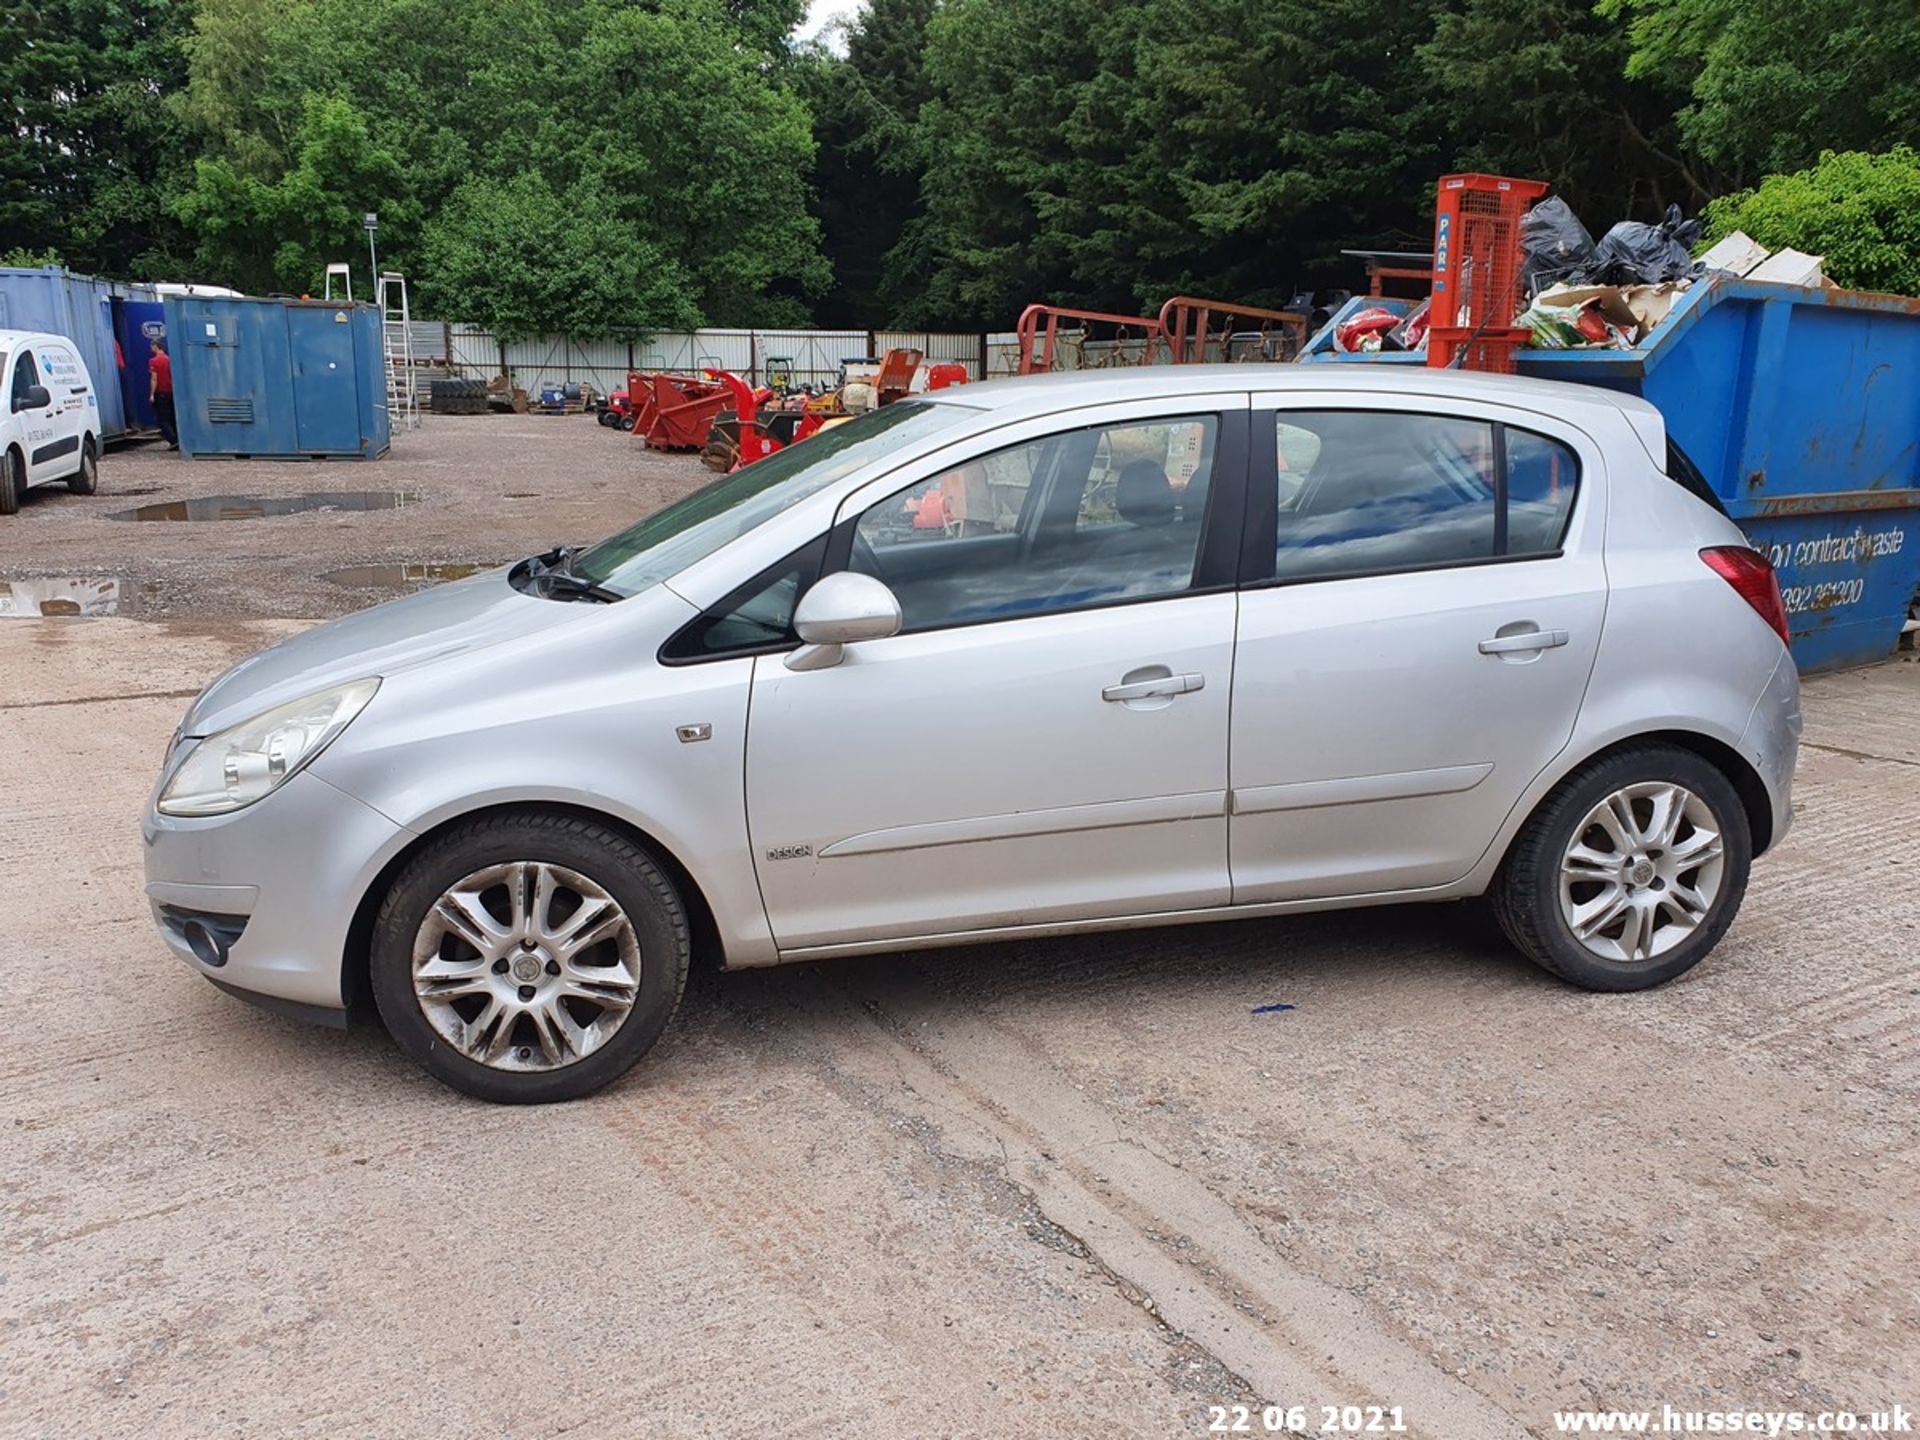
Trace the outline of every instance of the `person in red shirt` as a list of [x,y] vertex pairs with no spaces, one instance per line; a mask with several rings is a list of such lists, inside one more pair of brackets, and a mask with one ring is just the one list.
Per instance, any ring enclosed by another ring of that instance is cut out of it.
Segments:
[[156,338],[151,341],[152,355],[149,361],[150,385],[150,398],[162,436],[167,441],[169,450],[179,449],[177,432],[170,358],[167,353],[164,341]]

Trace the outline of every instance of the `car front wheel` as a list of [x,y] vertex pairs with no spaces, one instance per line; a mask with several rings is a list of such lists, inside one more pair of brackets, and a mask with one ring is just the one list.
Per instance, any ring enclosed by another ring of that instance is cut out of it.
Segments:
[[98,485],[98,459],[94,441],[89,436],[83,443],[80,466],[67,481],[71,493],[84,496],[96,494]]
[[673,885],[646,852],[622,834],[582,817],[530,812],[487,817],[455,828],[413,859],[386,898],[374,927],[370,960],[372,991],[382,1019],[397,1042],[432,1074],[463,1093],[498,1103],[547,1103],[586,1096],[620,1077],[654,1045],[679,1004],[691,952],[685,909]]
[[1735,918],[1747,884],[1753,849],[1748,817],[1736,789],[1719,769],[1691,751],[1651,744],[1613,754],[1563,782],[1526,824],[1490,892],[1495,914],[1508,937],[1529,958],[1570,983],[1601,992],[1653,988],[1688,971],[1713,949]]

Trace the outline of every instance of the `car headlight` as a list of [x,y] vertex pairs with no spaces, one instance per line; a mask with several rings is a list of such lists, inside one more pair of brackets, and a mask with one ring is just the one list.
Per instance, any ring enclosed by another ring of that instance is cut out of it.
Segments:
[[158,811],[172,816],[210,816],[239,810],[264,798],[325,749],[363,709],[378,689],[379,679],[371,678],[319,691],[270,710],[198,741],[164,786],[157,803]]

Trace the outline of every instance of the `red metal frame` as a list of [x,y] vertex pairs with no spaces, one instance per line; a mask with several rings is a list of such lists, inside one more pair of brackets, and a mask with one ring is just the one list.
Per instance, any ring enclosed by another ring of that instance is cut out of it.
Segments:
[[[1143,344],[1139,363],[1155,363],[1160,355],[1173,364],[1204,363],[1209,339],[1219,339],[1224,357],[1233,335],[1244,333],[1252,321],[1263,335],[1280,329],[1282,358],[1290,359],[1307,339],[1308,317],[1299,313],[1189,296],[1169,297],[1154,319],[1034,303],[1025,308],[1015,326],[1021,352],[1018,374],[1048,373],[1054,368],[1061,320],[1116,327],[1115,342],[1130,343],[1136,330]],[[1216,336],[1209,327],[1217,317],[1221,327]]]
[[1308,317],[1293,311],[1276,310],[1186,296],[1174,296],[1163,304],[1157,321],[1162,337],[1168,342],[1172,364],[1205,363],[1210,320],[1217,313],[1221,318],[1222,359],[1227,359],[1232,335],[1244,333],[1247,327],[1233,322],[1257,322],[1260,333],[1269,334],[1277,327],[1282,331],[1280,359],[1291,359],[1307,341]]
[[[1122,333],[1114,338],[1121,340],[1130,338],[1123,333],[1131,329],[1140,329],[1146,342],[1145,358],[1151,358],[1154,348],[1163,338],[1160,322],[1146,318],[1062,307],[1036,303],[1026,307],[1016,323],[1016,331],[1021,347],[1019,374],[1048,373],[1054,368],[1059,324],[1062,319],[1117,326]],[[1036,360],[1033,353],[1036,340],[1041,340],[1043,347],[1041,356]],[[1040,327],[1045,322],[1044,337]]]

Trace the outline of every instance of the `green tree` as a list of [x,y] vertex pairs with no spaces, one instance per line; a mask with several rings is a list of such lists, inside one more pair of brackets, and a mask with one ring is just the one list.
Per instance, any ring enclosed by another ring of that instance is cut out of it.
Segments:
[[9,122],[0,126],[0,248],[58,249],[76,269],[147,278],[173,269],[183,240],[165,205],[164,192],[184,159],[185,137],[164,100],[185,81],[184,43],[193,7],[178,0],[0,0],[0,106]]
[[1705,212],[1710,241],[1740,229],[1771,249],[1789,247],[1824,256],[1826,274],[1841,286],[1920,296],[1920,154],[1904,146],[1886,153],[1828,152],[1809,170],[1766,177],[1758,187],[1712,201]]
[[1117,7],[1091,0],[953,0],[933,18],[927,62],[934,97],[920,112],[927,165],[923,215],[894,254],[905,270],[922,275],[915,320],[1004,325],[1032,298],[1135,313],[1180,290],[1256,303],[1282,303],[1344,246],[1425,243],[1439,158],[1439,118],[1414,52],[1431,33],[1436,0],[1158,0]]
[[1656,81],[1691,99],[1676,117],[1686,144],[1722,179],[1736,184],[1769,171],[1790,171],[1810,165],[1827,149],[1881,150],[1895,144],[1920,144],[1920,9],[1910,0],[1599,0],[1603,13],[1629,17],[1632,45],[1627,74]]
[[938,0],[869,0],[848,29],[845,58],[817,49],[796,67],[793,83],[813,114],[817,149],[812,178],[814,205],[834,273],[834,286],[821,303],[822,319],[831,323],[882,328],[911,303],[911,285],[902,283],[904,268],[889,259],[918,210],[926,138],[917,127],[920,109],[931,93],[925,66],[927,28]]
[[553,331],[576,335],[634,337],[660,330],[698,326],[688,276],[674,260],[642,237],[592,181],[583,181],[558,194],[535,172],[501,181],[478,179],[467,182],[426,226],[422,248],[424,305],[434,313],[454,314],[483,325],[505,341]]
[[[285,274],[317,260],[354,258],[361,209],[380,211],[382,264],[408,271],[450,318],[466,318],[491,304],[487,296],[433,272],[435,263],[463,252],[449,237],[473,230],[470,202],[465,186],[535,174],[557,205],[590,196],[596,213],[570,217],[591,229],[607,215],[624,227],[604,262],[629,286],[641,311],[659,310],[658,276],[627,270],[636,254],[666,257],[689,305],[665,308],[722,323],[804,317],[803,301],[829,278],[805,199],[812,144],[805,106],[774,80],[768,50],[745,42],[742,24],[778,25],[779,3],[722,6],[721,0],[663,0],[643,6],[619,0],[513,0],[449,9],[442,0],[205,0],[191,51],[191,89],[182,107],[209,151],[181,205],[208,263]],[[365,148],[334,147],[335,170],[311,159],[315,98],[347,104],[364,125]],[[299,214],[280,200],[303,189],[318,205],[319,223],[301,231]],[[428,248],[427,229],[450,206],[456,221]],[[512,234],[495,229],[494,242],[512,247]],[[338,232],[332,218],[342,213],[354,223]]]
[[175,213],[199,239],[199,259],[213,272],[248,290],[316,290],[328,262],[353,252],[363,234],[362,217],[366,210],[406,205],[392,198],[401,193],[401,164],[396,155],[374,142],[365,119],[347,98],[309,94],[291,141],[294,162],[273,180],[262,179],[221,158],[196,161],[194,185],[175,200]]
[[1672,200],[1691,210],[1711,196],[1706,182],[1683,157],[1673,113],[1686,94],[1653,75],[1634,80],[1625,73],[1631,48],[1626,20],[1616,12],[1597,11],[1590,0],[1467,0],[1436,15],[1433,38],[1418,50],[1435,95],[1442,102],[1452,145],[1450,168],[1541,178],[1596,227],[1630,216],[1658,214]]

